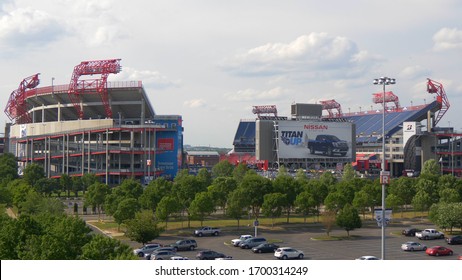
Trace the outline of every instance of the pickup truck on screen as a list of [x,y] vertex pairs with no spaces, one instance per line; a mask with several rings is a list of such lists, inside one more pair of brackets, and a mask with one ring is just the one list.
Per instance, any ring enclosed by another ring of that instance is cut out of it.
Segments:
[[311,155],[317,152],[321,152],[328,156],[334,156],[334,154],[340,154],[341,156],[345,156],[349,150],[348,143],[344,140],[340,140],[337,136],[333,135],[321,134],[317,135],[315,140],[309,140],[307,144],[307,148],[309,149]]
[[194,231],[194,235],[200,237],[204,236],[205,235],[210,235],[217,236],[220,234],[221,230],[220,228],[210,227],[206,226],[199,229],[197,229]]

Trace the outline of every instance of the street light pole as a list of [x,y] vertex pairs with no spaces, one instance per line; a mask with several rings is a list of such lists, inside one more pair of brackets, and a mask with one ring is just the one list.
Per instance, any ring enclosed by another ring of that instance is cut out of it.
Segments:
[[383,85],[383,97],[382,104],[383,102],[382,127],[382,170],[381,174],[382,188],[382,206],[381,229],[381,259],[385,261],[385,237],[386,215],[385,194],[385,190],[388,179],[386,181],[382,178],[385,174],[386,168],[386,163],[385,158],[386,154],[385,149],[385,109],[386,85],[395,84],[396,80],[393,78],[383,77],[377,78],[379,79],[374,79],[373,84],[378,85]]

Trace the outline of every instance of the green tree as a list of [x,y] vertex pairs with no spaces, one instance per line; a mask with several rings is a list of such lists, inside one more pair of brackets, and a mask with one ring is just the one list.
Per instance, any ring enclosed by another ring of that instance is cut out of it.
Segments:
[[271,193],[264,195],[264,201],[262,205],[262,210],[263,214],[267,217],[270,217],[272,221],[272,226],[274,226],[274,218],[280,217],[282,215],[282,211],[284,206],[287,205],[287,196],[286,194],[278,193]]
[[228,196],[231,192],[237,188],[237,182],[234,178],[228,177],[218,177],[213,180],[213,184],[209,186],[207,191],[212,195],[213,203],[214,201],[215,206],[221,207],[222,209],[226,209],[226,204]]
[[307,217],[310,213],[316,213],[315,209],[317,205],[315,198],[311,192],[307,191],[304,191],[297,195],[297,196],[294,204],[298,212],[302,213],[302,214],[304,218],[304,222],[306,223]]
[[172,215],[173,214],[178,212],[182,210],[182,209],[176,197],[170,196],[164,196],[160,201],[157,206],[156,211],[156,218],[160,220],[165,222],[165,228],[167,228],[169,219]]
[[362,222],[358,212],[354,207],[349,204],[346,204],[343,209],[342,208],[337,216],[336,221],[336,222],[338,226],[346,230],[349,237],[349,231],[362,227]]
[[31,163],[33,164],[28,164],[25,168],[23,174],[23,178],[30,186],[35,187],[35,185],[39,180],[40,179],[45,178],[45,174],[42,166],[38,165],[39,164]]
[[81,177],[82,189],[84,196],[86,191],[87,191],[88,187],[99,181],[98,177],[95,174],[91,173],[86,173]]
[[89,206],[91,206],[97,209],[98,215],[98,219],[100,219],[101,209],[105,202],[107,196],[110,192],[109,186],[105,184],[97,182],[94,183],[94,184],[90,186],[84,196],[85,200],[85,203],[84,207]]
[[286,195],[286,198],[284,207],[286,211],[287,223],[289,223],[290,213],[292,212],[295,202],[297,196],[300,192],[300,185],[298,181],[293,178],[293,177],[286,173],[287,174],[278,174],[273,183],[273,188],[274,192],[282,193]]
[[[41,233],[28,234],[23,243],[18,250],[18,255],[20,259],[44,260],[77,260],[82,253],[82,248],[91,238],[89,234],[91,230],[86,226],[85,221],[74,217],[62,215],[43,215],[37,220],[42,228]],[[23,228],[30,227],[27,223]]]
[[56,183],[55,179],[47,178],[42,178],[38,180],[35,185],[35,190],[45,196],[51,196],[55,189],[55,185]]
[[240,163],[233,169],[232,174],[232,176],[238,184],[239,183],[243,180],[243,179],[245,175],[249,169],[246,163]]
[[72,188],[72,178],[67,174],[61,174],[61,176],[59,180],[60,184],[62,188],[62,189],[66,191],[68,199],[70,196],[70,192]]
[[13,196],[12,191],[8,186],[8,180],[1,180],[0,183],[0,204],[5,204],[6,207],[12,206],[13,200]]
[[419,190],[412,200],[412,204],[415,211],[428,211],[431,205],[433,204],[432,199],[428,193],[422,190]]
[[189,207],[189,212],[190,212],[193,219],[198,219],[201,223],[201,227],[203,224],[203,220],[204,222],[205,217],[209,216],[215,210],[213,201],[212,196],[209,192],[201,192],[196,194],[194,199],[191,203]]
[[144,189],[143,194],[139,197],[139,201],[142,209],[147,209],[151,210],[154,215],[158,204],[162,198],[171,193],[172,187],[172,182],[167,180],[163,177],[159,177],[154,180],[150,182],[148,186]]
[[430,160],[425,161],[420,175],[418,180],[423,179],[430,180],[434,182],[437,182],[440,176],[440,167],[438,162],[434,159],[430,159]]
[[74,192],[75,197],[78,197],[78,192],[84,189],[83,188],[82,178],[78,176],[75,176],[71,178],[72,184],[71,183],[71,188],[72,192]]
[[237,220],[238,226],[239,229],[240,225],[240,221],[244,215],[248,215],[248,211],[246,211],[246,206],[250,204],[247,202],[248,198],[247,194],[246,194],[245,190],[238,188],[237,188],[229,194],[227,201],[227,207],[226,212],[227,216]]
[[354,179],[356,177],[355,175],[355,171],[352,166],[351,163],[349,163],[345,165],[343,171],[342,180],[346,181],[350,181]]
[[259,175],[255,173],[248,172],[241,183],[238,187],[247,193],[248,199],[247,201],[249,209],[250,209],[252,214],[255,219],[258,219],[260,212],[260,210],[264,200],[264,195],[272,192],[272,184],[270,180]]
[[154,219],[151,211],[142,211],[144,212],[139,212],[135,214],[135,218],[131,219],[126,222],[127,229],[125,234],[130,240],[138,242],[144,244],[160,236],[160,234],[163,230],[163,228],[159,227],[157,223]]
[[445,229],[450,229],[450,234],[452,234],[453,228],[456,227],[462,228],[462,205],[461,201],[456,203],[441,203],[432,205],[429,216],[430,220],[438,226]]
[[214,178],[219,177],[230,177],[233,175],[233,171],[235,167],[230,163],[226,160],[223,160],[213,166],[212,169],[212,175]]
[[0,154],[0,175],[1,181],[5,181],[7,182],[18,178],[18,166],[16,157],[11,153],[3,153],[5,154]]
[[207,190],[207,187],[195,176],[184,173],[174,179],[174,181],[172,190],[172,194],[175,195],[181,205],[182,211],[186,211],[187,215],[188,223],[188,229],[190,226],[191,213],[189,211],[189,207],[196,194]]
[[107,237],[103,235],[97,234],[92,236],[91,240],[82,247],[82,254],[79,259],[86,260],[134,260],[139,259],[133,253],[132,248],[126,244],[121,243],[119,240]]
[[402,207],[406,207],[406,206],[411,204],[412,200],[415,195],[417,191],[415,178],[413,178],[402,176],[395,180],[392,180],[389,187],[388,188],[388,193],[397,196],[403,203]]
[[138,201],[134,198],[124,198],[118,205],[117,209],[113,215],[114,219],[118,225],[118,229],[120,232],[120,225],[125,222],[129,220],[134,218],[136,213],[139,209],[139,205]]

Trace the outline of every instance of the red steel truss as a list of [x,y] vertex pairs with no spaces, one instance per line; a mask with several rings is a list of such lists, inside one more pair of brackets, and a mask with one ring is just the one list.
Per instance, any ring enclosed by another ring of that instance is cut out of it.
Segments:
[[[395,109],[401,109],[398,96],[397,96],[390,91],[389,92],[385,92],[385,109],[387,109],[386,103],[392,102],[394,103],[396,108]],[[384,103],[383,99],[383,92],[379,93],[377,93],[373,94],[373,99],[372,99],[375,104],[382,104]]]
[[277,110],[276,105],[259,105],[257,106],[253,106],[252,113],[257,115],[259,118],[261,114],[274,114],[275,117],[277,117]]
[[[82,94],[100,94],[106,113],[106,117],[112,118],[112,111],[109,104],[107,88],[107,79],[110,74],[118,74],[121,70],[120,59],[110,59],[108,60],[85,61],[74,67],[73,74],[69,86],[68,95],[77,112],[79,119],[83,119],[84,113],[80,104]],[[79,80],[80,77],[86,75],[94,75],[96,74],[101,74],[100,79],[95,79]]]
[[9,99],[4,111],[5,113],[11,121],[17,124],[31,123],[32,120],[28,112],[26,100],[26,90],[36,88],[40,82],[38,77],[40,73],[36,74],[31,76],[24,79],[19,85],[18,89],[12,92]]
[[450,106],[448,99],[443,86],[441,83],[432,80],[428,78],[427,81],[427,92],[431,94],[435,93],[437,95],[436,100],[440,105],[440,109],[438,112],[437,116],[435,117],[434,126],[436,126],[443,116],[446,113]]
[[[341,106],[338,102],[333,99],[331,100],[320,101],[323,110],[327,110],[327,111],[329,115],[327,116],[331,118],[337,116],[341,116],[343,115],[342,111]],[[332,111],[332,109],[337,109],[337,115],[335,115]]]

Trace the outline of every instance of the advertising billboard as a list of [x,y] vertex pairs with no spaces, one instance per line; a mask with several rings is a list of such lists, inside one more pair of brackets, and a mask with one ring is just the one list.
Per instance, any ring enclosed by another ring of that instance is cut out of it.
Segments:
[[323,158],[327,157],[338,158],[352,158],[354,151],[353,137],[354,133],[353,123],[345,122],[303,121],[284,120],[278,122],[278,149],[280,158],[292,158],[296,159],[309,158]]

